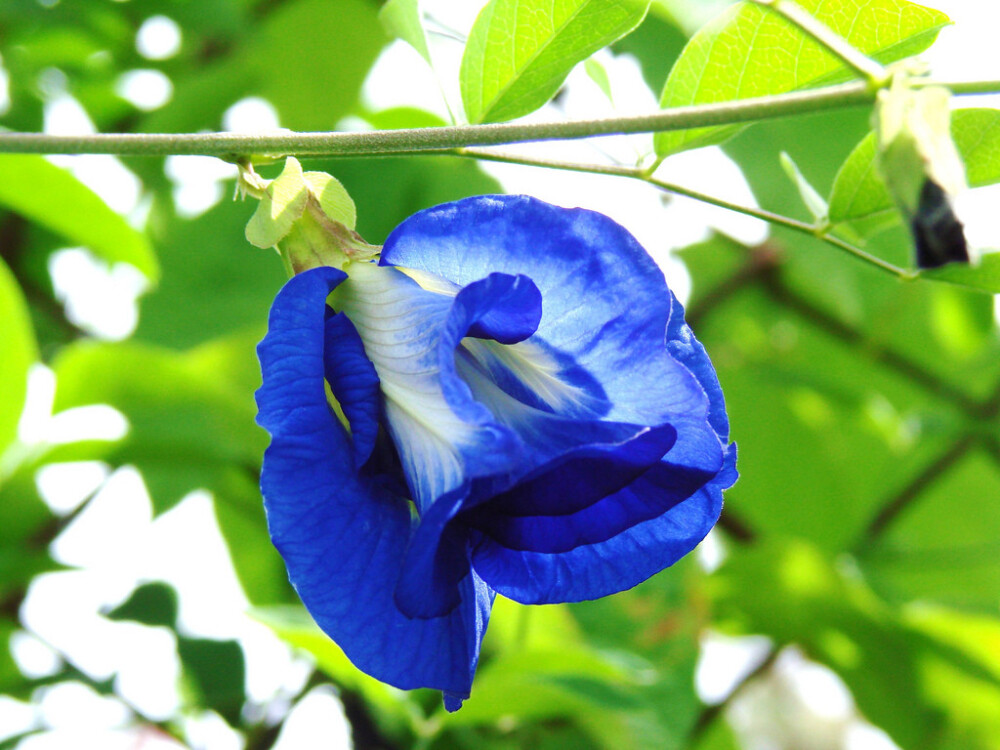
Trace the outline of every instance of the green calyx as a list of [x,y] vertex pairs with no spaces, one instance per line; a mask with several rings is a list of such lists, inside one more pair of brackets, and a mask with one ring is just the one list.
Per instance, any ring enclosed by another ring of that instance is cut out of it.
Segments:
[[340,182],[330,175],[322,172],[303,172],[297,159],[289,156],[280,175],[272,181],[263,180],[248,166],[240,166],[240,190],[259,199],[260,203],[246,227],[246,239],[255,246],[262,248],[274,247],[283,259],[291,276],[322,265],[343,268],[351,261],[376,257],[381,248],[368,244],[355,232],[356,212],[354,202]]

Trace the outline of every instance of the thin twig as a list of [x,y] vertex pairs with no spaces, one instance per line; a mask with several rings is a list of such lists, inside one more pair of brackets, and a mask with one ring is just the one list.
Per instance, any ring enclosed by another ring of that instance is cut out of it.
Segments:
[[705,732],[743,690],[756,678],[760,676],[771,668],[777,659],[779,652],[776,648],[772,648],[765,657],[756,667],[746,674],[730,692],[722,702],[705,707],[696,720],[688,736],[688,747],[695,747]]
[[892,369],[936,395],[956,404],[967,413],[974,416],[983,407],[964,392],[917,363],[890,349],[873,348],[862,333],[819,308],[809,300],[792,291],[773,273],[764,279],[763,288],[772,298],[828,334],[867,353],[872,359]]
[[785,227],[794,231],[817,238],[882,271],[904,280],[913,278],[910,272],[885,261],[811,224],[765,210],[734,203],[721,198],[690,189],[681,185],[661,180],[650,175],[647,169],[617,165],[578,163],[528,157],[484,149],[465,148],[447,152],[452,155],[466,156],[482,160],[586,173],[610,175],[639,180],[666,192],[681,195],[745,215]]
[[744,518],[730,509],[731,497],[729,497],[718,522],[718,526],[728,533],[730,538],[740,544],[746,545],[754,543],[758,538],[757,532],[746,522]]
[[884,533],[897,519],[922,493],[930,485],[953,466],[976,442],[976,437],[968,433],[955,443],[894,496],[882,505],[879,511],[868,525],[858,546],[860,551]]

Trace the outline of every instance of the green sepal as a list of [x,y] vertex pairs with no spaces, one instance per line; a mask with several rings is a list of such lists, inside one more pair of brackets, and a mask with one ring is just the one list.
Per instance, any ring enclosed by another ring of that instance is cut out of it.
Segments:
[[329,174],[321,172],[303,172],[297,159],[289,156],[280,175],[271,182],[263,182],[250,171],[242,176],[244,189],[258,197],[260,202],[246,229],[246,239],[259,248],[275,247],[284,260],[291,275],[322,265],[342,268],[352,259],[375,257],[379,249],[367,243],[353,230],[356,222],[356,206],[341,183]]

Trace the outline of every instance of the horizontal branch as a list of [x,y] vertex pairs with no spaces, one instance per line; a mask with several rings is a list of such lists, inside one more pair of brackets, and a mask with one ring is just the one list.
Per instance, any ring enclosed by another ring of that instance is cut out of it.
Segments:
[[96,134],[73,136],[30,133],[0,133],[0,153],[109,154],[134,156],[203,155],[235,160],[241,157],[294,155],[335,156],[409,154],[466,147],[649,132],[659,132],[700,127],[743,123],[871,103],[875,95],[866,82],[857,81],[840,85],[772,96],[674,108],[647,115],[546,123],[510,123],[359,132],[305,132],[280,131],[257,134],[222,133],[152,134]]
[[[459,148],[664,131],[739,124],[873,103],[876,94],[866,81],[856,81],[836,86],[726,102],[677,107],[646,115],[544,123],[510,123],[354,132],[305,132],[283,131],[254,134],[224,132],[168,134],[121,133],[87,134],[76,136],[35,133],[0,132],[0,153],[79,154],[108,154],[126,156],[202,155],[234,161],[249,157],[399,155],[447,151]],[[945,82],[917,79],[914,86],[941,85],[956,94],[1000,93],[1000,81]]]

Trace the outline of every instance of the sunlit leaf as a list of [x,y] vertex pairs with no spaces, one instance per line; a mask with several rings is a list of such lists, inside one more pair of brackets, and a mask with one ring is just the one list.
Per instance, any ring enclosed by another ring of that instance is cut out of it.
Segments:
[[549,0],[492,0],[478,15],[468,40],[461,64],[461,89],[466,115],[472,123],[509,120],[532,112],[553,96],[574,66],[595,52],[631,31],[642,21],[649,3],[624,0],[564,0],[554,3]]
[[982,451],[973,451],[929,484],[905,509],[877,543],[867,545],[858,559],[877,591],[893,601],[922,600],[995,614],[1000,598],[1000,567],[995,562],[1000,550],[1000,507],[993,499],[1000,496],[1000,466]]
[[[663,90],[660,105],[666,108],[758,97],[788,92],[848,77],[848,72],[840,61],[778,15],[752,3],[740,3],[729,8],[693,36],[670,73]],[[884,63],[915,55],[929,46],[949,19],[943,13],[902,0],[848,0],[830,4],[822,0],[802,0],[799,5],[863,52]],[[739,126],[727,126],[660,133],[655,140],[656,153],[662,156],[682,150],[721,142],[734,133]]]
[[131,227],[127,221],[107,206],[104,201],[67,171],[52,164],[39,155],[1,154],[0,159],[0,204],[62,236],[70,243],[85,246],[108,263],[123,262],[133,265],[153,282],[159,277],[158,260],[145,236]]
[[404,40],[409,44],[427,61],[431,61],[426,35],[421,19],[419,5],[419,0],[389,0],[379,12],[379,19],[386,30],[391,36]]
[[783,151],[780,157],[782,167],[798,191],[801,199],[815,221],[821,221],[826,218],[828,211],[827,203],[806,178],[790,155]]
[[252,617],[266,625],[286,643],[307,653],[314,659],[318,668],[330,677],[341,687],[360,694],[378,719],[381,730],[391,736],[412,742],[414,727],[418,709],[413,700],[418,694],[405,692],[386,685],[363,673],[354,667],[341,650],[314,622],[302,606],[275,606],[254,608],[250,613]]
[[584,69],[588,76],[601,90],[607,98],[609,102],[613,104],[614,99],[610,81],[606,68],[597,60],[593,58],[588,58],[584,63]]
[[[874,133],[869,133],[847,158],[836,177],[830,196],[830,221],[835,225],[846,224],[864,236],[869,236],[899,221],[899,214],[876,164],[876,138]],[[980,108],[955,110],[952,114],[952,137],[966,165],[967,177],[970,187],[979,187],[1000,182],[1000,110]]]
[[714,597],[724,626],[739,633],[765,633],[779,644],[794,643],[803,648],[810,657],[830,666],[845,681],[864,716],[891,735],[901,747],[914,747],[949,724],[927,674],[929,666],[943,663],[965,675],[988,680],[1000,687],[1000,681],[971,656],[915,629],[874,597],[861,583],[839,572],[832,561],[802,542],[756,544],[753,549],[740,550],[721,567],[713,582]]
[[[28,368],[38,356],[27,305],[17,281],[6,265],[0,259],[0,319],[4,330],[0,338],[0,416],[0,457],[17,435],[17,428],[26,397]],[[0,485],[3,478],[2,464],[0,464]]]
[[989,252],[983,256],[978,265],[971,265],[963,263],[951,263],[939,268],[921,271],[920,278],[943,281],[987,292],[993,294],[1000,294],[1000,252]]
[[[213,489],[232,467],[257,467],[267,438],[254,424],[254,408],[251,390],[230,388],[231,376],[219,367],[211,345],[184,355],[143,344],[82,344],[65,348],[54,364],[57,376],[56,410],[96,403],[110,404],[124,414],[131,428],[123,441],[109,446],[98,456],[114,465],[130,463],[141,469],[158,512],[166,510],[187,493],[200,488]],[[244,367],[256,367],[249,350]]]
[[[947,737],[942,738],[942,747],[962,747],[991,748],[1000,744],[1000,691],[990,678],[971,675],[946,663],[937,663],[929,669],[929,687],[936,699],[949,710],[952,720]],[[922,607],[909,613],[908,620],[912,626],[964,652],[981,664],[984,670],[995,679],[1000,676],[1000,620],[993,616],[970,615],[956,611],[927,607]]]

